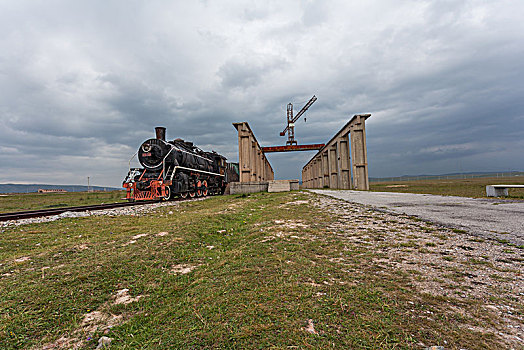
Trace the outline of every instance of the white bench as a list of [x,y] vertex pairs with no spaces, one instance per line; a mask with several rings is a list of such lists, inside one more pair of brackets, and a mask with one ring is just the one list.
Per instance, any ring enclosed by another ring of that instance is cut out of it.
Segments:
[[499,185],[490,185],[486,186],[486,192],[488,197],[493,197],[508,196],[508,188],[524,188],[524,185],[505,185],[501,184]]

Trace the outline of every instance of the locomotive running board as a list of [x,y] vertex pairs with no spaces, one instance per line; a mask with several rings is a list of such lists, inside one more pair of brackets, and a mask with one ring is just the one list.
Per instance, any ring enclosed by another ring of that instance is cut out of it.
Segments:
[[218,176],[226,176],[221,174],[209,172],[206,171],[189,168],[184,167],[180,166],[175,166],[175,167],[171,175],[171,176],[170,180],[172,181],[177,169],[179,169],[191,171],[207,174]]

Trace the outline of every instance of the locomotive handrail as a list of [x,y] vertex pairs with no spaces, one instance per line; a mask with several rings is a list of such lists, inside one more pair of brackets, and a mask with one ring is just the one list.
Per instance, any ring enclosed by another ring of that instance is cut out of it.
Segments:
[[133,158],[138,154],[139,150],[137,150],[134,155],[130,158],[128,164],[129,162],[129,170],[131,170],[131,166],[130,164]]
[[[171,146],[171,149],[169,151],[162,160],[163,167],[165,170],[165,160],[169,154],[173,151],[174,147],[174,146],[168,143],[165,143]],[[156,167],[147,166],[146,164],[142,164],[145,168],[153,169]],[[138,151],[137,152],[138,154]]]
[[173,145],[170,150],[163,159],[162,161],[163,167],[162,173],[164,176],[163,175],[163,180],[165,180],[165,175],[166,177],[167,172],[165,172],[165,161],[168,155],[173,151],[174,147]]

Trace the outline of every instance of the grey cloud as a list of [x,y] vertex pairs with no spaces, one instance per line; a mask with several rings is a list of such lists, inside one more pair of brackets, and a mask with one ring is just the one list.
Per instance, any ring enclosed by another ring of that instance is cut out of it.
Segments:
[[[524,68],[524,27],[519,15],[524,5],[506,2],[450,1],[364,2],[280,1],[256,2],[249,6],[239,2],[174,2],[122,3],[118,1],[80,3],[55,0],[44,3],[20,1],[0,4],[0,90],[0,161],[4,170],[0,181],[76,183],[90,172],[100,185],[119,185],[129,158],[143,140],[152,136],[155,125],[167,126],[168,138],[183,137],[206,149],[214,149],[236,161],[236,133],[231,122],[247,120],[263,145],[285,144],[285,139],[277,134],[284,128],[286,103],[293,102],[296,111],[314,94],[320,98],[297,124],[296,135],[300,143],[326,142],[354,113],[373,113],[367,124],[370,176],[466,171],[521,169],[524,163],[522,133],[524,129]],[[269,156],[279,178],[297,178],[312,152],[277,154]]]
[[219,68],[217,75],[222,79],[222,87],[229,89],[237,88],[244,89],[254,86],[259,85],[265,76],[271,74],[274,70],[281,71],[287,67],[288,65],[286,61],[277,57],[259,57],[255,54],[252,54],[249,58],[239,59],[234,59],[227,62]]
[[306,26],[312,26],[319,25],[323,23],[327,20],[328,16],[326,6],[328,6],[328,2],[317,0],[313,1],[307,2],[306,1],[304,11],[302,17],[302,23]]

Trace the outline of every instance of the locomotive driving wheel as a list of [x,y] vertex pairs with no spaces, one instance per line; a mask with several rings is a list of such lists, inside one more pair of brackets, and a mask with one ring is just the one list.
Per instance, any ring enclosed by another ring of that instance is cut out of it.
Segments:
[[202,195],[202,191],[201,186],[202,188],[202,183],[199,179],[196,184],[196,193],[197,197],[201,197]]
[[203,196],[207,196],[208,194],[208,185],[206,180],[205,179],[202,183],[202,194]]
[[188,192],[181,192],[180,195],[181,198],[183,199],[187,198],[188,194]]
[[164,196],[161,198],[165,201],[166,201],[170,200],[172,196],[172,192],[170,186],[165,186],[164,191]]

